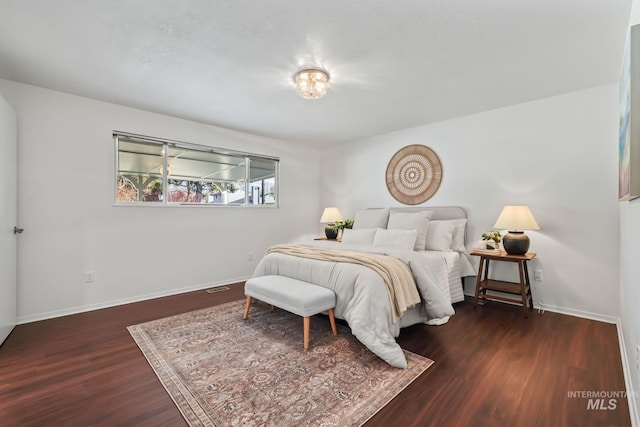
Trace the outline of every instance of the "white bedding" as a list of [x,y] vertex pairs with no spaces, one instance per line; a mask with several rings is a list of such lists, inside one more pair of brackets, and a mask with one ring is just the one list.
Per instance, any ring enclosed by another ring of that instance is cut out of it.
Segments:
[[448,290],[450,297],[451,303],[460,302],[464,300],[464,293],[462,277],[473,276],[477,274],[471,263],[467,254],[454,251],[433,251],[428,250],[416,252],[423,256],[428,257],[445,258],[447,273]]
[[[295,278],[329,288],[337,294],[335,316],[347,321],[354,335],[368,348],[392,366],[406,368],[407,364],[404,354],[395,339],[399,334],[401,327],[420,322],[438,324],[446,322],[450,316],[454,314],[449,289],[449,275],[453,264],[446,261],[446,257],[435,253],[418,252],[386,247],[379,247],[321,241],[304,243],[309,246],[319,246],[332,249],[345,250],[353,250],[391,255],[401,259],[407,263],[411,269],[423,302],[420,307],[411,309],[411,315],[393,324],[387,287],[382,277],[371,269],[361,265],[323,261],[276,253],[270,253],[261,260],[254,272],[254,277],[272,274]],[[410,323],[406,323],[410,316]]]

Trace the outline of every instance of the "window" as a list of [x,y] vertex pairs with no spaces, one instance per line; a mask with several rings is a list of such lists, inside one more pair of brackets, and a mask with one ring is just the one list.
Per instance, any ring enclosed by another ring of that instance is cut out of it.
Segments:
[[172,205],[266,205],[277,206],[278,170],[279,158],[270,157],[155,138],[118,132],[113,132],[116,148],[116,190],[115,199],[117,204]]

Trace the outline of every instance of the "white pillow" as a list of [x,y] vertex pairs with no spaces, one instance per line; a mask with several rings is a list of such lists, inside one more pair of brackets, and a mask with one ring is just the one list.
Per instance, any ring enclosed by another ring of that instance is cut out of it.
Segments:
[[453,224],[449,221],[430,221],[429,223],[426,240],[426,250],[448,251],[451,247],[453,235]]
[[377,229],[373,243],[376,246],[382,246],[391,247],[409,250],[413,250],[417,236],[417,230],[402,230],[398,229],[394,230],[384,229]]
[[417,230],[417,235],[414,250],[423,250],[426,245],[427,230],[428,226],[428,221],[433,214],[433,211],[405,212],[401,212],[391,211],[389,217],[388,223],[386,228],[390,229]]
[[348,229],[344,228],[341,242],[345,243],[362,244],[373,245],[374,239],[376,232],[375,228],[355,230],[353,229]]
[[456,219],[454,220],[438,220],[430,221],[430,224],[447,222],[451,223],[453,227],[452,234],[452,239],[450,247],[451,250],[459,252],[466,252],[465,241],[464,243],[465,231],[465,227],[468,219]]
[[354,220],[353,229],[361,229],[382,228],[386,228],[389,216],[389,207],[384,209],[373,209],[363,210],[357,211]]
[[458,219],[456,220],[450,220],[453,224],[454,228],[452,237],[451,250],[459,252],[466,252],[465,241],[465,231],[467,219]]

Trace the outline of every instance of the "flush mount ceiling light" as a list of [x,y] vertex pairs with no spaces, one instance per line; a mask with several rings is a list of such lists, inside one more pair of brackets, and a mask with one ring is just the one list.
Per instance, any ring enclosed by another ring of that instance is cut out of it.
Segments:
[[326,93],[328,88],[329,74],[323,70],[315,69],[305,69],[298,72],[295,76],[296,93],[304,99],[317,99],[323,97]]

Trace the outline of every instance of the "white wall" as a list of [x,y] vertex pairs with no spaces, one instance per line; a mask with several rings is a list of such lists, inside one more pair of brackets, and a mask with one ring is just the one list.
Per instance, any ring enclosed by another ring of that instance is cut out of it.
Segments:
[[[250,275],[267,247],[320,228],[317,190],[319,170],[313,149],[296,144],[249,135],[0,79],[0,92],[15,109],[18,116],[19,221],[25,231],[18,239],[18,323],[155,296],[242,280]],[[112,130],[117,130],[280,157],[280,208],[198,207],[181,208],[113,207],[114,146]],[[95,272],[95,284],[84,284],[84,273],[89,270]],[[253,261],[248,260],[249,251],[253,253]]]
[[17,303],[17,271],[16,267],[17,237],[14,233],[14,228],[17,224],[17,120],[15,112],[2,96],[0,96],[0,184],[0,234],[0,346],[13,329],[16,323]]
[[[640,199],[626,202],[620,202],[620,250],[621,254],[620,263],[620,300],[621,312],[620,316],[624,340],[626,356],[629,369],[627,373],[633,389],[640,391],[640,376],[637,369],[637,346],[640,346],[640,311],[637,306],[640,301],[640,262],[640,250],[637,245],[640,240]],[[640,399],[635,395],[636,413],[637,418],[637,408],[640,404]],[[636,419],[636,426],[640,419]]]
[[[637,244],[640,240],[640,198],[630,201],[619,202],[620,210],[620,296],[620,317],[625,347],[624,349],[628,367],[627,377],[633,390],[640,391],[640,374],[638,370],[638,355],[640,344],[640,310],[638,310],[638,302],[640,302],[640,258],[640,249]],[[640,25],[640,2],[636,0],[633,4],[630,20],[630,25]],[[632,406],[632,416],[635,416],[634,425],[640,425],[640,417],[638,413],[638,407],[640,407],[640,399],[636,394]]]
[[[527,204],[542,228],[528,233],[532,242],[531,251],[538,252],[529,269],[543,269],[544,281],[533,284],[534,301],[554,310],[612,321],[619,315],[618,262],[617,140],[617,85],[608,85],[591,89],[405,130],[351,143],[334,150],[323,158],[321,180],[321,206],[337,205],[346,217],[353,218],[356,210],[367,207],[399,206],[386,189],[385,172],[388,161],[398,149],[410,144],[424,144],[435,150],[443,165],[443,180],[439,191],[424,205],[461,205],[469,211],[469,241],[478,241],[483,232],[491,229],[503,206],[509,204]],[[516,271],[507,265],[496,272],[508,279],[517,279]],[[474,292],[467,284],[467,293]]]

